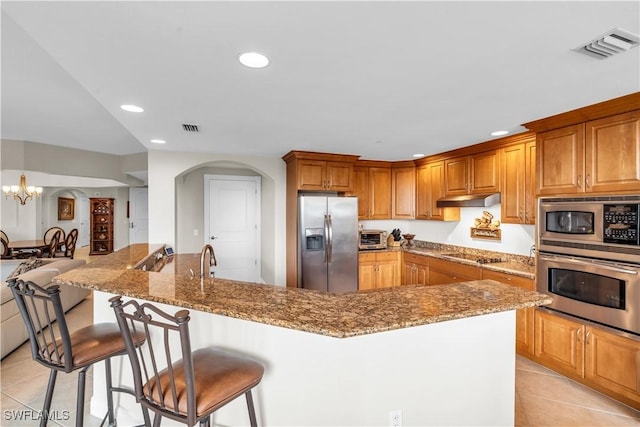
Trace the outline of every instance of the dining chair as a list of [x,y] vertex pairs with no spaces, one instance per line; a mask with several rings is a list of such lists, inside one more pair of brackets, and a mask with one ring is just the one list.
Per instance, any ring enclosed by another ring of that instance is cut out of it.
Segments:
[[49,254],[49,248],[51,240],[56,233],[56,231],[60,232],[58,239],[58,243],[56,247],[56,251],[61,248],[64,244],[66,235],[64,230],[60,227],[55,226],[49,228],[44,234],[43,238],[44,242],[47,247],[43,253],[45,254]]
[[4,231],[0,230],[0,237],[4,239],[7,243],[8,242],[10,241],[7,235]]
[[59,246],[60,238],[61,234],[60,230],[57,230],[53,235],[49,241],[49,242],[45,248],[43,248],[42,255],[40,256],[44,257],[45,254],[48,254],[48,257],[51,258],[55,257],[57,251]]
[[[124,355],[126,351],[125,342],[116,323],[96,323],[70,333],[62,304],[59,285],[54,285],[44,288],[32,282],[13,278],[7,282],[17,304],[28,333],[32,356],[34,360],[50,369],[49,380],[45,396],[42,415],[40,419],[40,427],[46,427],[58,371],[67,373],[78,371],[76,414],[76,427],[83,427],[85,383],[87,370],[95,363],[104,361],[106,373],[107,401],[108,410],[102,422],[108,420],[110,426],[116,425],[113,401],[113,391],[133,394],[131,390],[112,386],[110,357]],[[141,344],[145,334],[135,333],[129,337],[133,347]],[[142,409],[145,426],[149,424],[148,410]]]
[[13,252],[12,251],[9,247],[9,245],[8,241],[4,237],[0,235],[0,258],[3,259],[10,259],[14,258]]
[[64,242],[64,246],[61,248],[59,247],[55,253],[55,256],[63,257],[67,257],[73,259],[75,251],[78,235],[78,230],[74,228],[67,235]]
[[[155,413],[153,426],[158,427],[163,416],[192,426],[199,421],[201,427],[209,427],[210,415],[244,393],[248,407],[250,426],[255,427],[257,423],[251,390],[261,381],[264,370],[263,366],[250,358],[213,347],[199,349],[192,352],[190,340],[189,325],[189,310],[180,310],[172,316],[149,303],[140,304],[134,300],[123,303],[122,297],[116,296],[109,300],[115,312],[126,346],[133,371],[134,389],[136,400]],[[137,349],[132,338],[139,331],[145,331],[145,344]],[[172,352],[170,346],[172,342],[180,343],[180,350]],[[161,366],[161,358],[165,359]]]

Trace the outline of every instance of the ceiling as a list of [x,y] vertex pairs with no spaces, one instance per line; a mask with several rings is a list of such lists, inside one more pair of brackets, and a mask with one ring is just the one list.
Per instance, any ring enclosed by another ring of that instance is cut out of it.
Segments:
[[[310,2],[306,1],[214,2],[15,2],[2,0],[2,50],[1,137],[124,155],[151,150],[206,152],[231,155],[282,156],[291,149],[356,154],[368,159],[393,160],[410,159],[414,153],[431,154],[492,139],[490,133],[495,130],[524,131],[520,124],[640,90],[640,47],[602,61],[571,50],[617,27],[640,34],[640,1],[464,2]],[[237,61],[239,53],[256,50],[270,57],[269,67],[249,70]],[[121,103],[143,106],[145,112],[137,114],[120,110]],[[182,131],[182,123],[199,125],[199,134]],[[149,143],[154,137],[168,141],[163,146]]]

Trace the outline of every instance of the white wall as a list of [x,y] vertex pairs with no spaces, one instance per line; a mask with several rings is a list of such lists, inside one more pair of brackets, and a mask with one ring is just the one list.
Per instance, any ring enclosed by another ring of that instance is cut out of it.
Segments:
[[[176,222],[178,218],[177,211],[181,209],[189,209],[189,200],[180,200],[180,208],[176,204],[176,178],[194,170],[214,164],[218,167],[244,167],[257,172],[263,177],[262,218],[263,237],[271,233],[272,239],[262,238],[263,269],[263,277],[268,283],[285,286],[285,194],[286,169],[284,161],[278,158],[249,157],[222,155],[210,153],[198,153],[152,151],[148,153],[149,221],[149,243],[168,243],[174,245],[181,238],[177,234]],[[198,200],[199,205],[202,205],[202,200]],[[198,198],[203,199],[203,193]]]
[[470,229],[473,225],[475,218],[480,218],[485,210],[494,215],[494,219],[501,219],[500,204],[486,208],[461,208],[460,221],[451,222],[416,220],[400,220],[360,221],[364,228],[379,229],[390,231],[399,227],[403,233],[411,233],[416,235],[415,239],[424,241],[461,246],[479,249],[529,256],[531,247],[535,240],[535,225],[501,224],[502,241],[479,239],[471,239],[470,234]]

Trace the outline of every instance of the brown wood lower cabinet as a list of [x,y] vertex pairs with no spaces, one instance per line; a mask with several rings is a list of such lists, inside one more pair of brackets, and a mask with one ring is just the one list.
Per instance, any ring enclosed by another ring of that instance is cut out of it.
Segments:
[[[518,353],[529,357],[534,354],[534,317],[535,307],[516,310],[516,350]],[[505,273],[489,270],[482,270],[482,278],[486,280],[492,280],[529,290],[535,290],[535,281],[532,279]]]
[[540,363],[636,408],[640,410],[640,342],[604,330],[567,317],[541,310],[535,310],[535,356]]
[[405,252],[403,255],[403,264],[402,285],[425,285],[429,284],[429,258],[425,256]]
[[359,277],[358,290],[376,289],[397,286],[401,285],[400,262],[401,251],[392,251],[390,252],[361,252],[359,255]]
[[429,285],[437,285],[478,280],[482,279],[482,270],[477,267],[440,259],[434,258],[429,260]]

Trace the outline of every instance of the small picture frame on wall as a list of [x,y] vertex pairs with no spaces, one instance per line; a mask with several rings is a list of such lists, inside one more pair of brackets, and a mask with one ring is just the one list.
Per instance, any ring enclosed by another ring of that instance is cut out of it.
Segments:
[[75,204],[75,199],[71,198],[67,198],[59,197],[58,200],[58,220],[74,220]]

